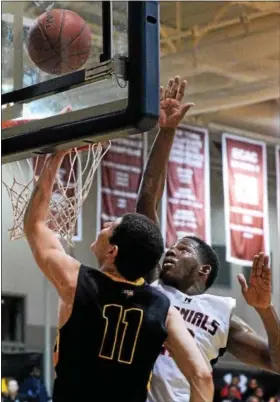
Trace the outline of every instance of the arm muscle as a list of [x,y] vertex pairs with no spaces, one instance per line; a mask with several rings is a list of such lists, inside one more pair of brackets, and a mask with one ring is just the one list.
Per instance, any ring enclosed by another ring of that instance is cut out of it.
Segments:
[[270,357],[269,348],[267,342],[262,338],[255,333],[253,329],[249,327],[246,323],[239,318],[240,317],[233,316],[231,320],[228,342],[228,351],[234,356],[241,361],[246,364],[252,365],[261,369],[271,371],[275,371],[273,367],[272,362]]
[[168,332],[168,337],[165,346],[174,359],[179,368],[187,379],[190,384],[191,390],[191,402],[201,402],[212,401],[214,389],[211,372],[194,339],[186,328],[183,320],[178,311],[174,307],[170,308],[166,324]]

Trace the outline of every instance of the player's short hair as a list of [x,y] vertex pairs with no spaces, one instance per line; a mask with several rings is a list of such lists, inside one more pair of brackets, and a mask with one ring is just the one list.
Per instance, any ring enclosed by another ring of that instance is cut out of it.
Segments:
[[206,282],[206,290],[212,286],[215,281],[217,277],[220,266],[220,263],[217,255],[213,249],[205,242],[199,238],[194,236],[187,236],[187,238],[192,240],[196,243],[196,247],[199,257],[200,263],[203,265],[210,265],[211,267],[211,271]]
[[156,267],[164,251],[163,239],[159,228],[155,223],[145,216],[137,213],[128,213],[128,214],[123,215],[120,225],[116,226],[110,239],[110,243],[118,246],[118,253],[115,260],[116,267],[120,274],[124,276],[127,280],[134,281],[137,279],[146,275]]

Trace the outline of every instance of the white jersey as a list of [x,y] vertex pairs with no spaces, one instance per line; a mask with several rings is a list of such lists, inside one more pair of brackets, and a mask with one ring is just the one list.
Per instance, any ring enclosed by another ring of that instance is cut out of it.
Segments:
[[[192,296],[188,296],[174,288],[165,285],[160,281],[156,281],[151,285],[156,287],[166,295],[170,300],[172,305],[176,307],[180,312],[185,322],[187,328],[194,337],[202,353],[210,367],[212,366],[225,351],[227,343],[229,329],[230,319],[232,311],[236,304],[235,299],[228,297],[223,297],[206,294]],[[152,380],[147,402],[186,402],[189,400],[190,388],[189,384],[167,351],[163,349],[162,353],[158,358],[154,366]]]

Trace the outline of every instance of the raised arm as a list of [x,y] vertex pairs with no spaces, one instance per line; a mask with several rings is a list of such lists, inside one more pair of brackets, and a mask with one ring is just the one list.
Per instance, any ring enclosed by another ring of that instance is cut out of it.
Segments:
[[271,271],[269,267],[269,257],[261,253],[255,256],[248,286],[243,274],[238,276],[244,298],[249,305],[255,308],[263,323],[268,337],[268,342],[256,334],[246,323],[236,316],[232,317],[229,335],[228,346],[228,351],[241,361],[247,364],[252,365],[258,368],[274,372],[280,374],[280,321],[274,308],[271,303]]
[[66,254],[59,240],[53,231],[49,229],[46,223],[55,177],[65,155],[65,152],[60,152],[50,156],[45,164],[44,168],[36,185],[26,210],[24,220],[24,231],[34,257],[39,267],[56,288],[62,300],[68,305],[72,304],[74,298],[80,264],[78,261]]
[[158,224],[157,209],[163,194],[167,172],[167,168],[169,157],[175,134],[175,129],[184,117],[187,112],[193,105],[192,103],[182,104],[187,83],[186,81],[180,81],[180,77],[176,76],[175,79],[170,79],[167,88],[161,87],[160,96],[160,131],[156,138],[151,150],[145,170],[141,181],[136,208],[138,212],[147,216]]
[[203,357],[194,339],[186,328],[180,313],[172,306],[169,310],[168,316],[166,324],[168,332],[168,337],[165,346],[175,361],[177,365],[186,378],[190,385],[190,402],[212,402],[214,391],[213,381],[210,366]]

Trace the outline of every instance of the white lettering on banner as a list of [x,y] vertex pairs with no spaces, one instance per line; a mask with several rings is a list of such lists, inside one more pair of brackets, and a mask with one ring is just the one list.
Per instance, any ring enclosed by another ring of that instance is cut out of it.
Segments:
[[144,152],[146,148],[145,141],[145,135],[140,134],[125,138],[113,139],[110,148],[104,157],[101,163],[101,189],[100,193],[101,199],[101,210],[98,217],[102,226],[107,220],[111,221],[127,212],[134,212],[137,198],[137,194],[142,174],[144,158]]
[[115,184],[118,186],[129,187],[129,174],[127,173],[116,171],[115,172]]
[[258,155],[256,152],[250,151],[245,150],[242,148],[233,147],[231,151],[231,158],[239,160],[249,162],[253,164],[259,164]]
[[247,225],[247,224],[251,225],[253,224],[253,220],[252,216],[246,215],[242,215],[242,223],[243,223]]
[[102,162],[104,167],[109,167],[115,169],[121,170],[134,173],[136,174],[140,174],[141,173],[141,169],[137,167],[133,166],[125,165],[123,165],[109,161],[105,160]]
[[197,227],[196,217],[193,211],[179,210],[177,210],[173,216],[173,221],[175,225],[181,227],[186,227],[184,226],[190,227],[196,229]]
[[238,168],[238,169],[254,173],[259,173],[260,171],[260,166],[258,165],[253,165],[249,163],[245,162],[235,161],[237,160],[231,160],[230,163],[230,167],[233,168]]
[[246,204],[258,206],[259,204],[259,198],[258,179],[255,177],[250,176],[238,173],[234,173],[233,178],[234,176],[234,195],[237,202],[242,203],[246,203]]
[[123,198],[118,198],[117,201],[117,207],[119,207],[121,209],[126,209],[127,207],[127,199]]
[[176,210],[175,214],[173,216],[173,221],[176,226],[184,227],[185,226],[196,228],[197,227],[195,214],[194,213],[193,211],[181,210]]
[[198,226],[197,225],[195,222],[183,221],[175,220],[174,218],[174,223],[176,226],[177,227],[183,227],[184,229],[188,229],[190,228],[194,230],[196,230]]
[[114,144],[118,144],[122,146],[134,148],[137,148],[142,149],[143,147],[143,143],[142,139],[138,140],[130,140],[126,138],[123,138],[119,139],[114,139]]
[[225,220],[226,228],[226,258],[228,262],[239,264],[245,266],[251,266],[254,256],[261,251],[269,253],[268,213],[267,186],[267,156],[265,143],[258,141],[225,133],[222,140],[224,195]]
[[254,235],[250,233],[246,232],[244,232],[242,236],[243,238],[248,239],[253,239],[254,237]]
[[230,213],[231,212],[239,214],[244,214],[256,217],[261,217],[261,219],[264,215],[265,214],[261,211],[253,210],[247,210],[249,209],[234,206],[233,208],[231,205],[230,209]]
[[247,232],[252,234],[263,235],[264,232],[263,229],[259,229],[259,228],[245,226],[231,223],[230,225],[230,229],[233,230],[240,232]]
[[185,200],[179,199],[169,198],[168,201],[171,204],[175,205],[179,205],[193,207],[197,209],[202,209],[204,204],[194,201],[189,200]]
[[202,169],[201,168],[203,167],[204,159],[204,155],[195,153],[190,151],[189,148],[187,151],[183,149],[183,150],[178,149],[173,151],[170,156],[169,161],[181,164],[183,164],[186,159],[187,161],[187,165],[193,167]]
[[176,134],[169,159],[167,181],[167,215],[166,242],[168,246],[183,233],[185,235],[190,233],[195,234],[210,243],[209,220],[209,178],[208,174],[209,170],[208,162],[209,164],[208,152],[209,148],[208,141],[208,134],[206,130],[200,128],[190,127],[182,127],[176,130]]
[[187,168],[179,167],[178,165],[177,170],[177,172],[179,180],[181,184],[190,184],[192,183],[193,175],[193,170]]
[[133,193],[125,192],[118,190],[113,190],[108,188],[102,187],[102,192],[106,194],[113,195],[119,197],[124,197],[132,199],[137,199],[137,194]]
[[110,152],[124,155],[135,156],[141,158],[142,152],[141,148],[136,150],[127,148],[119,146],[111,145],[110,150]]
[[[201,136],[196,134],[189,131],[186,131],[186,132],[179,129],[179,130],[176,131],[176,137],[174,142],[175,146],[179,143],[185,145],[185,146],[189,146],[196,145],[197,148],[202,149],[203,145],[202,141],[201,140]],[[184,135],[187,134],[187,136]]]
[[177,199],[181,199],[195,200],[195,194],[193,194],[193,192],[191,188],[179,188],[178,191],[176,191],[173,198]]
[[172,148],[171,153],[169,160],[176,163],[184,163],[184,161],[187,161],[187,165],[190,166],[202,169],[204,162],[204,156],[201,151],[203,144],[199,135],[188,133],[188,137],[183,137],[184,133],[178,131],[178,136],[175,137],[175,140]]

